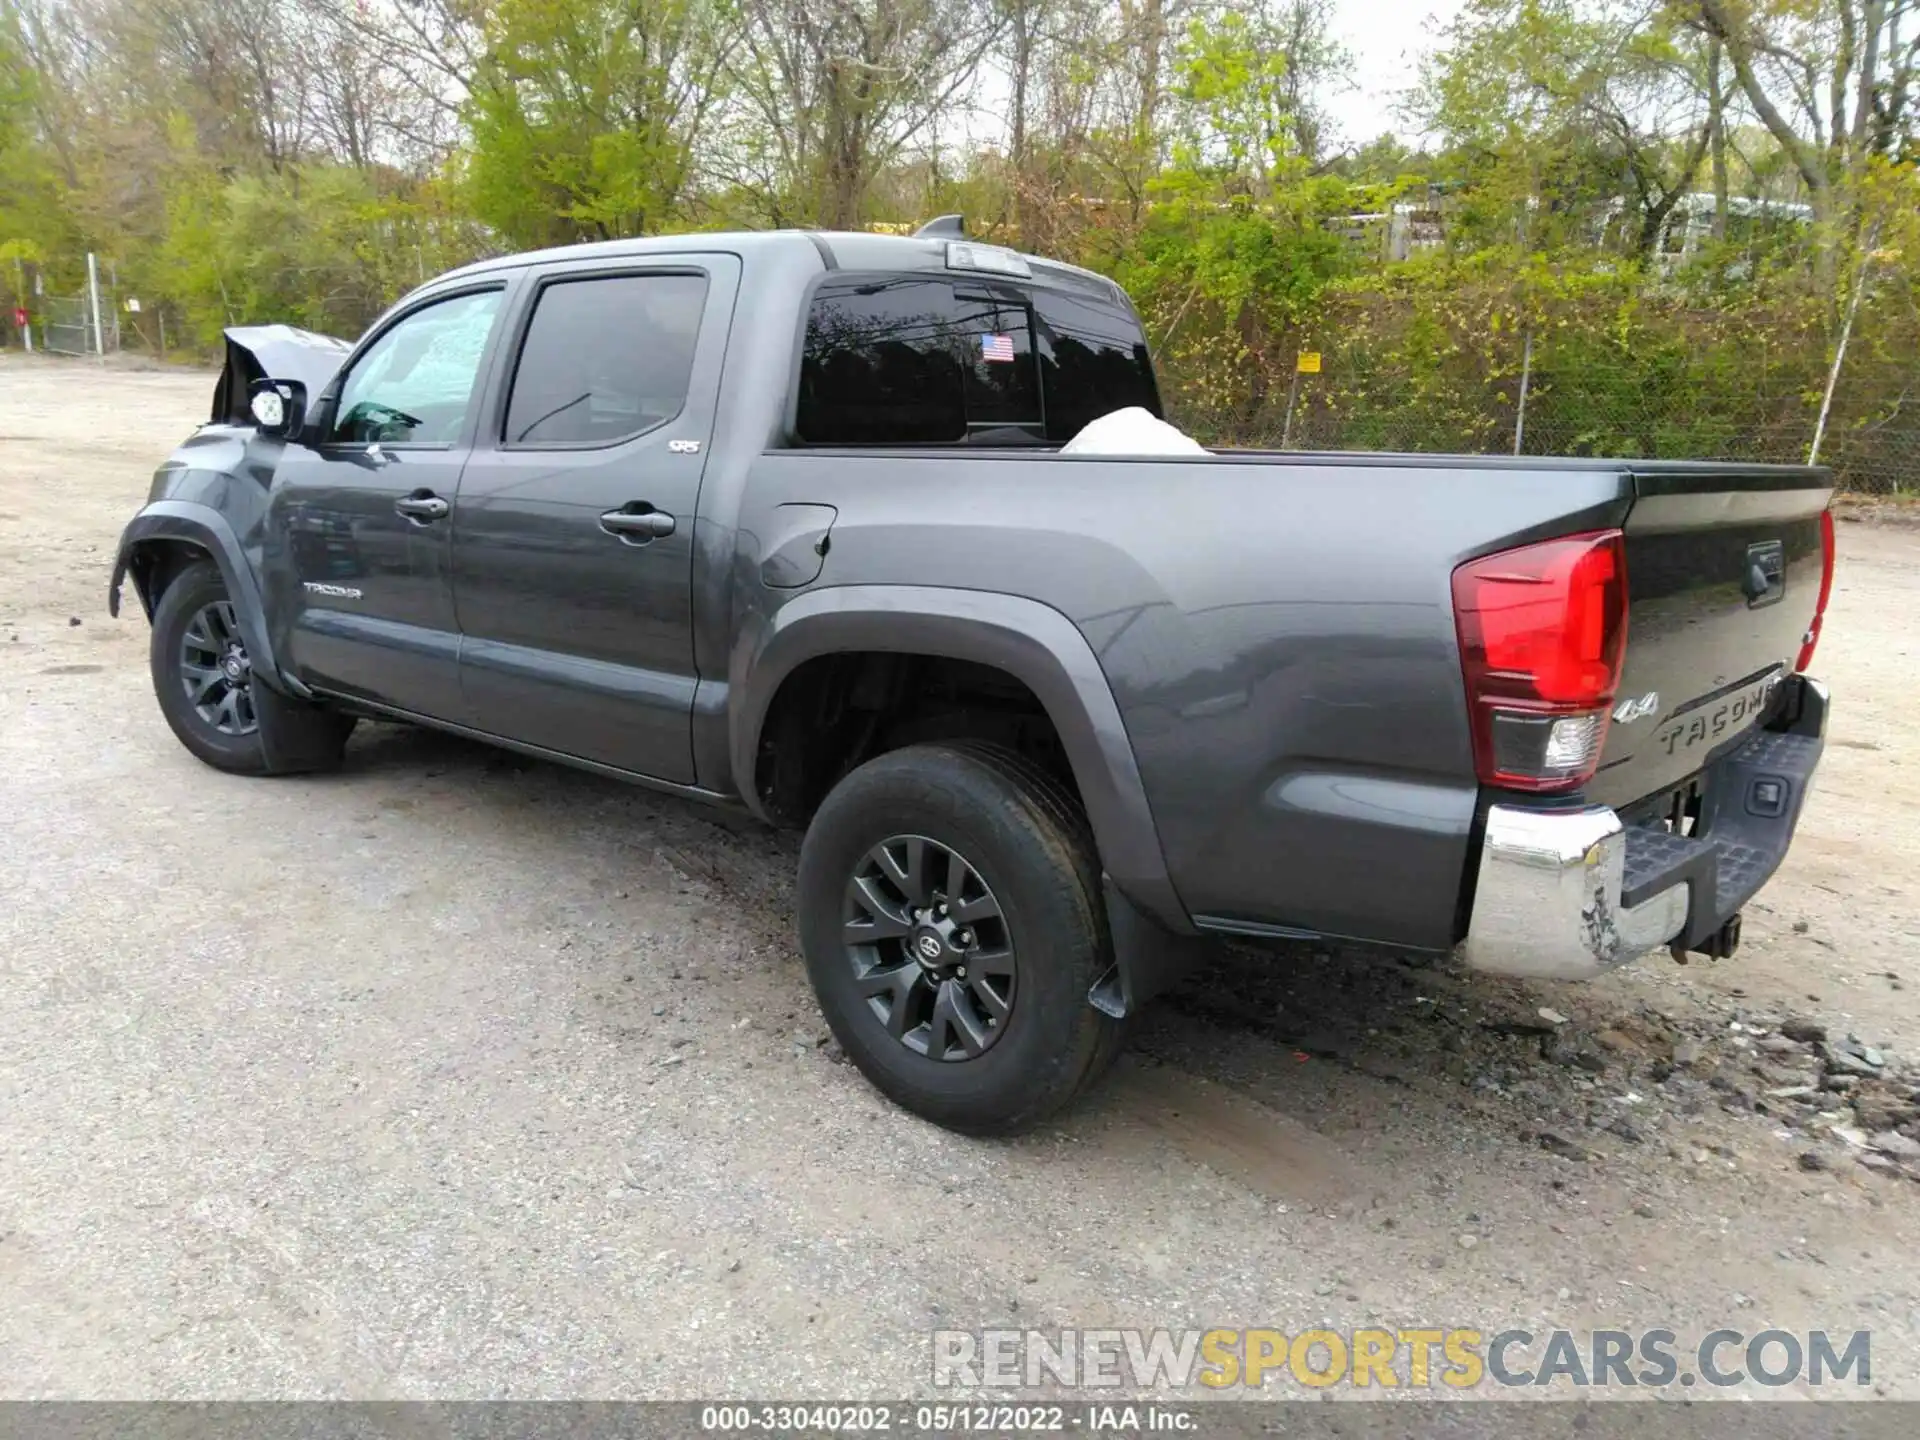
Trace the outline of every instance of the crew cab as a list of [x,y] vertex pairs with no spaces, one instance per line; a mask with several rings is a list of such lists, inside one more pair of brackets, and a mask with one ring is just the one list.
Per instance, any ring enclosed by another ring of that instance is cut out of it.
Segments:
[[888,1096],[941,1124],[976,1132],[1014,1132],[1063,1107],[1116,1051],[1123,1023],[1218,936],[1345,938],[1458,957],[1489,973],[1579,980],[1656,950],[1730,955],[1743,907],[1784,856],[1822,751],[1829,696],[1809,674],[1834,572],[1829,476],[1817,469],[1648,461],[1226,451],[1176,456],[1063,452],[1090,421],[1162,403],[1140,323],[1124,292],[1097,274],[972,241],[949,221],[913,237],[789,232],[647,238],[494,259],[441,276],[398,303],[350,350],[284,330],[236,332],[211,418],[162,465],[119,547],[110,604],[129,575],[151,624],[151,670],[161,712],[189,751],[224,770],[271,775],[336,766],[356,718],[415,721],[806,830],[798,873],[798,940],[826,1019],[851,1058]]

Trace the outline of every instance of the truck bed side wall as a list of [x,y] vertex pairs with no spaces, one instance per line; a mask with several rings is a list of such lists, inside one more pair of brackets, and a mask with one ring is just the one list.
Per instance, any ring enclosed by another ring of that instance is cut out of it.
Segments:
[[[1023,595],[1070,619],[1096,655],[1124,719],[1174,885],[1187,911],[1205,926],[1347,935],[1436,950],[1452,945],[1478,802],[1448,586],[1460,559],[1535,537],[1619,524],[1630,503],[1629,481],[1612,470],[1539,472],[1403,460],[1395,466],[1302,458],[1236,457],[1194,461],[1122,460],[983,452],[946,454],[789,450],[756,457],[738,519],[749,534],[781,502],[836,506],[831,550],[815,589],[839,585],[939,587]],[[757,590],[753,605],[775,610],[788,596]]]

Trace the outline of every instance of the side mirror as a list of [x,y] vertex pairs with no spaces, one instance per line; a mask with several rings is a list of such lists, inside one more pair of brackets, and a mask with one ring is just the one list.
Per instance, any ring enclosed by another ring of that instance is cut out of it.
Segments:
[[299,434],[305,422],[306,402],[306,388],[301,382],[266,379],[254,382],[250,390],[249,409],[262,436],[284,440]]

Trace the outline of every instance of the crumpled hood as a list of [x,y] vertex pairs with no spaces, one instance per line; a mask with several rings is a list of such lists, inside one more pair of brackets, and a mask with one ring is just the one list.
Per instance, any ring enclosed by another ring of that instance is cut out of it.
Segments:
[[227,343],[226,362],[216,387],[211,418],[215,423],[252,424],[246,405],[252,383],[263,378],[297,381],[305,386],[310,400],[317,397],[337,372],[351,350],[350,342],[281,324],[231,327],[224,332]]

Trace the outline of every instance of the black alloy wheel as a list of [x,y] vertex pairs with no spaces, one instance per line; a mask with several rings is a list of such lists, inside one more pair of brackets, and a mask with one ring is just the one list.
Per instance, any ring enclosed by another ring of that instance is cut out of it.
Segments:
[[936,1061],[963,1062],[984,1054],[1003,1036],[1016,1000],[1018,970],[1015,949],[1002,907],[976,869],[957,849],[920,835],[895,835],[874,846],[858,864],[846,887],[844,942],[859,994],[890,1036],[915,1053]]
[[220,734],[240,739],[255,734],[259,726],[252,687],[252,669],[231,600],[218,599],[201,606],[190,619],[180,641],[179,674],[190,704],[203,722]]

